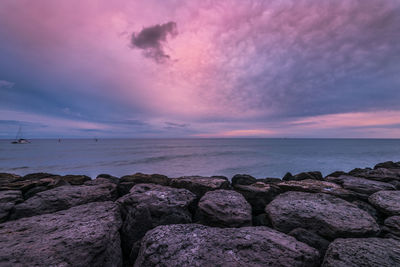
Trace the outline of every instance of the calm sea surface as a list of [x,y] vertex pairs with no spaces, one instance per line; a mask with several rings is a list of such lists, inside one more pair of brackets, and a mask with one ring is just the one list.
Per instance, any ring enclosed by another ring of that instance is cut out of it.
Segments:
[[29,144],[10,144],[10,140],[0,140],[0,172],[10,172],[22,175],[34,172],[47,172],[59,174],[84,174],[93,177],[101,173],[105,173],[120,176],[137,172],[150,173],[160,173],[172,177],[187,175],[223,175],[231,178],[234,174],[241,173],[249,174],[259,178],[266,177],[281,177],[288,171],[294,173],[317,170],[321,171],[325,175],[337,170],[348,171],[356,167],[373,167],[376,163],[390,160],[395,161],[400,161],[400,139],[99,139],[97,143],[92,139],[66,139],[59,142],[55,140],[34,140]]

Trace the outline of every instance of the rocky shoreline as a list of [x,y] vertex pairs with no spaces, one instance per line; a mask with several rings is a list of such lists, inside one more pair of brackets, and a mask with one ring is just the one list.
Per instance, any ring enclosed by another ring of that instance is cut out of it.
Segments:
[[119,178],[103,174],[94,179],[81,175],[70,175],[62,176],[45,173],[34,173],[22,177],[14,174],[0,173],[0,266],[326,266],[400,266],[400,162],[383,162],[373,168],[355,169],[347,173],[339,171],[323,177],[320,172],[308,172],[295,175],[288,173],[282,179],[274,178],[257,179],[248,175],[236,175],[230,180],[222,176],[204,177],[194,176],[171,178],[157,174],[150,175],[138,173]]

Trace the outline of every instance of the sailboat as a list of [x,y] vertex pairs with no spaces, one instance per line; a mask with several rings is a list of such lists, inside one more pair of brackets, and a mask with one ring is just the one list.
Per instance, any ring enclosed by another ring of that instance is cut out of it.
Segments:
[[26,139],[22,138],[22,135],[21,126],[20,126],[17,134],[15,140],[10,143],[15,144],[25,144],[30,143],[30,141]]

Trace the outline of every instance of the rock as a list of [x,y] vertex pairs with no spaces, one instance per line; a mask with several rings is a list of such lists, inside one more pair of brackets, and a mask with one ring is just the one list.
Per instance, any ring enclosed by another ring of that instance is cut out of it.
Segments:
[[243,174],[236,174],[232,179],[231,181],[232,185],[233,186],[237,184],[242,185],[250,185],[258,181],[257,180],[257,179],[249,175]]
[[351,202],[351,203],[355,205],[359,208],[367,212],[379,223],[380,223],[382,218],[381,213],[380,213],[371,205],[363,201],[359,200],[355,200]]
[[379,163],[374,166],[374,169],[382,168],[391,169],[400,169],[400,162],[396,162],[396,163],[392,161],[386,161],[388,162]]
[[400,215],[400,191],[380,191],[376,193],[375,193],[368,198],[368,201],[375,207],[382,212],[390,216],[395,215]]
[[317,171],[312,171],[314,172],[303,172],[293,176],[289,173],[288,173],[281,179],[284,181],[293,181],[291,180],[298,181],[307,179],[318,180],[323,180],[323,176],[322,176],[321,172]]
[[62,176],[62,179],[68,183],[72,185],[82,185],[87,181],[91,181],[91,178],[85,175],[64,175],[66,176]]
[[285,181],[275,184],[283,191],[297,191],[315,193],[324,193],[329,194],[348,200],[356,199],[357,195],[353,192],[343,188],[339,185],[335,183],[325,181],[306,179],[307,180],[295,181]]
[[120,178],[107,174],[99,174],[96,178],[96,179],[101,178],[106,179],[115,184],[118,184],[120,182]]
[[317,249],[322,257],[323,257],[330,243],[329,241],[315,233],[302,228],[296,228],[288,233],[289,235],[294,237],[299,241],[304,243],[312,247]]
[[[39,175],[36,179],[34,175],[31,180],[23,178],[19,179],[16,181],[6,184],[0,186],[0,190],[20,190],[26,199],[39,192],[50,189],[67,184],[60,176],[55,176],[40,178],[39,180]],[[44,176],[44,174],[41,175]]]
[[103,202],[101,203],[92,203],[75,207],[64,211],[27,218],[23,218],[15,221],[0,224],[0,266],[111,266],[121,266],[121,253],[119,232],[118,231],[121,225],[121,220],[118,208],[113,202]]
[[9,191],[0,191],[0,223],[5,221],[8,219],[10,212],[15,205],[19,203],[23,202],[23,199],[21,191],[15,190]]
[[28,174],[24,176],[22,180],[40,180],[40,179],[52,177],[59,176],[59,175],[52,174],[48,173],[30,173],[32,174]]
[[400,266],[400,242],[393,239],[375,238],[349,238],[347,239],[338,239],[330,244],[325,256],[322,266],[325,267],[345,267],[374,266],[385,267]]
[[198,204],[197,217],[200,223],[211,226],[222,227],[236,227],[251,226],[252,220],[252,211],[250,205],[240,193],[230,190],[216,190],[207,192],[200,200]]
[[14,210],[9,219],[15,219],[49,213],[70,208],[74,206],[85,204],[91,202],[95,202],[115,200],[117,196],[115,184],[107,183],[109,184],[102,184],[95,186],[88,186],[84,185],[80,186],[62,186],[41,192],[21,203],[14,206]]
[[192,215],[189,210],[190,206],[195,201],[196,197],[193,193],[185,189],[179,189],[167,187],[155,184],[138,184],[131,189],[129,194],[122,197],[117,201],[120,206],[123,221],[123,225],[121,229],[122,239],[122,247],[126,260],[132,265],[136,257],[138,250],[138,242],[145,234],[149,230],[157,226],[162,225],[185,223],[192,223]]
[[169,178],[166,176],[158,174],[151,174],[135,173],[137,174],[129,175],[121,177],[118,186],[118,191],[120,196],[122,196],[128,193],[129,193],[129,191],[134,185],[144,183],[149,184],[149,183],[153,184],[157,184],[167,186],[169,183]]
[[356,192],[359,198],[363,199],[367,199],[370,195],[378,191],[385,190],[395,190],[394,186],[388,183],[380,182],[363,178],[351,176],[343,175],[338,177],[327,177],[326,180],[332,182],[337,183],[343,186],[343,188]]
[[299,242],[294,238],[274,230],[266,227],[220,228],[215,228],[192,224],[178,225],[160,226],[148,232],[142,242],[138,258],[135,264],[136,267],[159,266],[272,266],[319,266],[319,255],[318,251],[303,243]]
[[92,186],[93,185],[108,184],[112,184],[117,185],[108,179],[104,178],[99,177],[101,178],[97,178],[89,181],[84,182],[84,185]]
[[15,182],[21,179],[21,176],[15,174],[5,173],[0,173],[0,191],[2,187],[2,185],[6,185],[10,183]]
[[326,176],[327,177],[331,176],[332,177],[338,177],[342,175],[347,175],[347,173],[342,171],[336,171]]
[[183,177],[170,179],[169,185],[176,188],[183,188],[188,190],[195,194],[199,198],[203,196],[206,192],[219,189],[230,189],[230,183],[226,177],[213,177],[191,176],[185,176]]
[[247,201],[251,204],[253,214],[257,215],[258,214],[264,213],[264,209],[267,204],[274,199],[275,196],[279,194],[279,188],[272,184],[266,184],[262,182],[258,182],[250,185],[235,185],[234,190],[242,194]]
[[379,168],[375,169],[354,169],[354,170],[350,172],[352,176],[360,177],[372,180],[383,182],[385,182],[400,181],[400,169],[392,169]]
[[282,179],[278,178],[264,178],[260,179],[257,179],[257,182],[261,182],[269,184],[273,184],[277,183],[282,182]]
[[393,235],[400,237],[400,216],[394,216],[387,218],[384,222],[384,224],[383,231],[387,232]]
[[296,228],[303,228],[314,232],[326,238],[331,239],[339,237],[357,237],[374,235],[379,232],[379,227],[370,214],[358,208],[353,204],[341,199],[327,194],[298,192],[286,192],[276,197],[272,202],[268,204],[265,210],[271,220],[273,226],[278,230],[287,233]]

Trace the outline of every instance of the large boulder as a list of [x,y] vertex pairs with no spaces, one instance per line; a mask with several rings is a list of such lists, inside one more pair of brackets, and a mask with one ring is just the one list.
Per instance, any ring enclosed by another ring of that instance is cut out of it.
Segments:
[[390,216],[395,215],[400,215],[400,191],[380,191],[375,193],[368,198],[369,202],[379,210],[384,213]]
[[61,178],[63,177],[57,175],[49,176],[51,174],[40,173],[36,175],[38,176],[32,175],[28,175],[26,179],[26,177],[20,178],[10,183],[0,185],[0,190],[20,190],[25,198],[26,199],[32,196],[37,193],[60,186],[69,184]]
[[391,169],[400,169],[400,162],[387,161],[385,162],[376,164],[374,167],[374,169],[384,168]]
[[206,192],[219,189],[230,189],[230,183],[226,177],[217,176],[215,177],[190,176],[183,176],[185,177],[174,178],[170,179],[169,185],[176,188],[183,188],[188,190],[195,194],[199,198],[203,196]]
[[268,184],[261,182],[257,182],[250,185],[241,185],[237,184],[234,186],[234,190],[242,194],[245,198],[251,205],[253,214],[257,215],[263,213],[266,205],[273,200],[275,196],[277,196],[280,192],[279,188],[273,184]]
[[118,208],[115,203],[109,202],[96,203],[96,202],[71,208],[67,210],[61,211],[55,213],[26,218],[0,224],[0,266],[97,266],[121,266],[121,253],[119,231],[121,224],[121,220]]
[[15,182],[21,179],[21,176],[15,174],[7,173],[0,173],[0,190],[2,190],[2,186],[10,183]]
[[0,191],[0,223],[6,221],[8,218],[13,207],[17,204],[23,202],[22,194],[21,191],[17,190],[10,190],[8,191]]
[[288,233],[289,235],[294,237],[299,241],[305,243],[310,246],[317,249],[322,257],[325,253],[330,243],[329,241],[315,233],[311,231],[301,228],[297,228]]
[[258,181],[257,180],[257,179],[252,176],[244,174],[237,174],[233,176],[231,180],[232,186],[235,186],[236,184],[241,185],[250,185]]
[[88,203],[93,202],[108,201],[115,200],[117,196],[116,187],[114,184],[109,183],[107,184],[103,184],[92,186],[88,186],[84,185],[80,186],[72,186],[70,185],[58,187],[38,193],[24,202],[19,204],[15,205],[12,213],[9,219],[15,219],[48,213],[50,213],[61,210],[67,209],[71,207]]
[[128,193],[129,193],[129,191],[134,185],[143,183],[150,184],[157,184],[167,186],[169,182],[169,178],[166,176],[158,174],[149,174],[137,173],[132,175],[128,175],[121,177],[118,186],[118,191],[120,196],[122,196]]
[[224,227],[237,227],[250,226],[252,222],[252,211],[250,205],[240,193],[230,190],[216,190],[207,192],[200,200],[198,204],[197,216],[200,223],[211,226]]
[[62,176],[62,180],[66,181],[68,184],[75,185],[82,185],[86,182],[91,180],[91,178],[85,175],[64,175],[66,176]]
[[322,176],[321,172],[317,171],[312,171],[314,172],[304,172],[297,174],[293,176],[291,173],[287,173],[282,179],[282,180],[287,181],[297,181],[309,179],[316,180],[323,180],[323,176]]
[[345,189],[341,186],[335,183],[324,181],[309,179],[297,181],[283,181],[276,184],[282,191],[297,191],[315,193],[324,193],[329,194],[348,200],[352,200],[357,198],[357,195],[353,192],[349,190]]
[[400,242],[393,239],[375,238],[350,238],[346,239],[337,239],[330,244],[325,256],[322,266],[325,267],[353,267],[368,266],[373,267],[377,266],[382,267],[387,267],[400,266]]
[[384,224],[383,231],[388,233],[392,235],[400,237],[400,216],[394,216],[387,218],[384,222]]
[[147,231],[157,226],[162,225],[188,223],[192,223],[192,215],[189,210],[196,197],[193,193],[185,189],[179,189],[167,187],[155,184],[138,184],[133,187],[128,194],[118,199],[123,220],[123,225],[121,229],[122,239],[122,246],[125,258],[129,264],[133,264],[137,254],[140,241]]
[[370,169],[366,168],[368,169],[355,169],[348,173],[352,176],[360,177],[372,180],[383,182],[387,182],[400,181],[400,169],[390,169],[382,168]]
[[363,178],[345,175],[337,177],[327,177],[326,180],[332,182],[337,183],[343,186],[343,188],[353,191],[357,193],[358,197],[362,199],[366,199],[372,194],[378,191],[385,190],[395,190],[395,186],[391,184],[383,182],[376,181]]
[[193,224],[179,225],[160,226],[148,232],[142,242],[138,258],[135,264],[136,267],[157,266],[232,266],[286,266],[290,267],[303,266],[318,266],[319,262],[319,255],[318,251],[301,242],[292,237],[266,227],[220,228],[214,228]]
[[339,237],[354,237],[376,235],[379,231],[379,226],[371,215],[352,204],[344,200],[327,194],[298,192],[286,192],[276,197],[265,209],[271,220],[273,227],[283,232],[288,233],[294,229],[299,228],[303,228],[314,232],[324,237],[333,239]]

